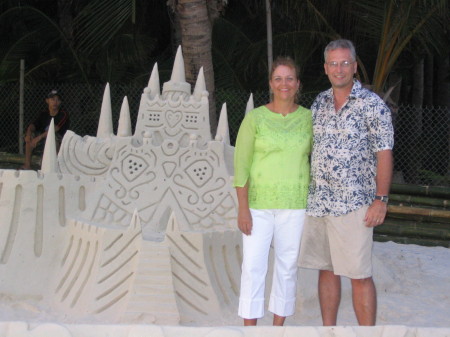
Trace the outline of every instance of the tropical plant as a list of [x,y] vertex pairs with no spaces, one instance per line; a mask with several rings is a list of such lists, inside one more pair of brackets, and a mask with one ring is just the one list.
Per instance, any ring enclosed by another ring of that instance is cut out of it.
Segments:
[[[385,89],[386,80],[398,62],[403,53],[415,54],[421,57],[426,54],[448,52],[448,39],[447,35],[449,15],[447,0],[420,0],[402,1],[392,0],[384,1],[379,0],[375,1],[354,1],[354,15],[363,16],[366,23],[360,30],[361,35],[377,42],[378,49],[372,82],[374,91],[379,92]],[[414,59],[408,61],[412,64]]]
[[[71,28],[66,26],[61,28],[57,19],[59,14],[54,14],[54,8],[45,3],[32,6],[13,6],[6,8],[0,16],[0,27],[14,26],[15,28],[7,34],[4,28],[1,34],[3,43],[0,47],[0,81],[17,80],[19,59],[26,59],[26,77],[28,81],[99,81],[103,83],[118,81],[147,81],[153,60],[147,56],[156,48],[157,39],[146,31],[155,26],[142,19],[156,4],[140,4],[139,11],[136,10],[134,1],[126,0],[105,1],[95,0],[75,2],[80,9],[74,15]],[[136,12],[142,20],[137,24],[135,18]]]

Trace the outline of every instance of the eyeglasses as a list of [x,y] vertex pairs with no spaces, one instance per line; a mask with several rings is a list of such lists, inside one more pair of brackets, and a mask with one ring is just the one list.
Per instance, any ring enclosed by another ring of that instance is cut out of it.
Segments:
[[341,63],[334,61],[330,61],[332,62],[327,62],[327,65],[332,68],[337,68],[339,65],[343,68],[347,68],[354,63],[356,62],[354,61],[345,61],[339,62]]

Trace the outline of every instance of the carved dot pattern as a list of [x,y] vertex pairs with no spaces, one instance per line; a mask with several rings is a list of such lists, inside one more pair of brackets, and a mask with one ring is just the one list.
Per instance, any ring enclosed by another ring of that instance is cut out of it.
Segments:
[[156,113],[152,114],[151,112],[149,115],[149,121],[153,121],[158,122],[160,121],[160,114]]
[[185,122],[190,123],[197,123],[198,116],[194,115],[186,115],[185,118]]
[[137,162],[130,159],[128,162],[129,164],[128,168],[129,170],[129,174],[133,175],[135,172],[141,169],[143,165],[141,163],[137,163]]
[[204,168],[197,168],[193,170],[195,174],[199,179],[199,180],[203,180],[204,176],[206,175],[207,167],[202,167]]

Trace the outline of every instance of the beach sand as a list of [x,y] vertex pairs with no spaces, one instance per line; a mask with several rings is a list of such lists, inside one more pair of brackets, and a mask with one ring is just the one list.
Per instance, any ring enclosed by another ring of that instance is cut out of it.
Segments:
[[[392,242],[381,243],[374,243],[374,278],[377,289],[378,301],[377,326],[401,326],[412,327],[445,328],[441,333],[450,333],[450,249],[439,247],[426,247],[414,245],[397,244]],[[31,298],[9,299],[7,294],[0,294],[0,305],[0,336],[13,336],[7,334],[5,326],[9,326],[7,322],[21,322],[30,326],[38,326],[51,323],[75,325],[79,322],[62,322],[46,312],[44,308],[39,308],[39,299]],[[299,274],[299,282],[296,315],[287,318],[286,327],[321,327],[321,321],[317,295],[317,271],[312,270],[300,269]],[[348,279],[343,279],[342,300],[338,318],[338,326],[357,326],[351,302],[351,290]],[[242,321],[237,315],[231,314],[218,322],[209,322],[206,326],[219,328],[229,326],[241,327]],[[258,321],[260,327],[271,325],[272,314],[267,312],[264,318]],[[139,322],[129,322],[135,330],[138,326],[149,324],[144,319]],[[101,324],[102,322],[85,322],[81,322],[86,329],[95,328],[89,324]],[[194,321],[189,327],[200,327]],[[103,329],[113,328],[107,326]]]

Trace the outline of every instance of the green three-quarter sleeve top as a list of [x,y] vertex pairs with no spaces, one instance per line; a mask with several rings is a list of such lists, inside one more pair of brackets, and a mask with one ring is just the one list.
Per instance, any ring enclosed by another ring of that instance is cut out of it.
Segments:
[[248,181],[249,188],[248,195],[250,208],[257,209],[305,209],[306,205],[310,172],[309,156],[312,142],[312,128],[311,111],[303,107],[299,106],[297,110],[285,116],[271,111],[266,106],[261,106],[247,113],[240,127],[236,142],[234,158],[234,187],[244,187]]

